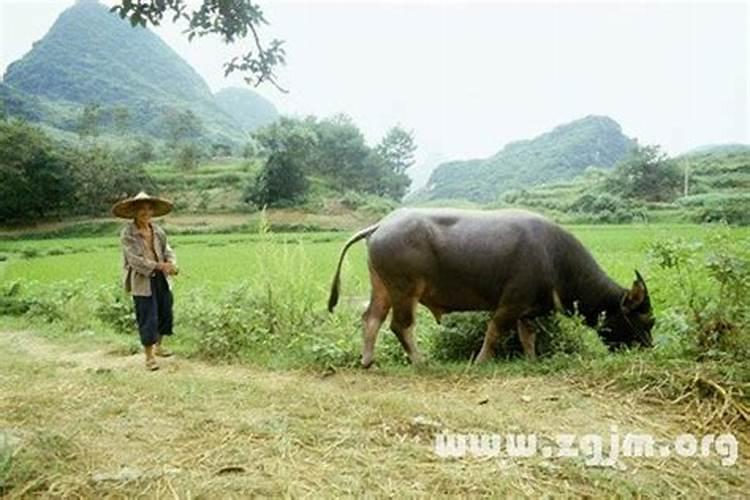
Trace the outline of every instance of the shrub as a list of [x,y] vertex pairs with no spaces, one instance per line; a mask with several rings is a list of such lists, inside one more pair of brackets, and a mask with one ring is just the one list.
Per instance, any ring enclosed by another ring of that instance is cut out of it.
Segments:
[[[748,256],[749,241],[734,241],[726,233],[720,232],[712,235],[707,249],[697,244],[689,244],[679,239],[658,241],[651,245],[649,253],[661,269],[670,273],[662,278],[669,281],[680,300],[670,313],[681,316],[690,328],[680,330],[689,337],[683,341],[688,350],[698,359],[719,358],[745,361],[750,354],[750,306],[750,260]],[[704,274],[708,279],[700,279]]]
[[579,315],[570,316],[557,314],[536,320],[539,356],[568,356],[591,359],[603,356],[607,353],[607,349],[594,329],[586,325],[583,318]]
[[[536,331],[536,350],[539,357],[562,356],[573,356],[583,358],[593,358],[603,355],[607,349],[600,340],[595,330],[585,325],[581,317],[577,315],[570,317],[560,314],[556,314],[545,317],[538,318],[533,321],[533,327]],[[474,358],[481,348],[488,322],[491,316],[489,313],[455,313],[446,316],[432,343],[432,356],[439,360],[452,361],[464,361]],[[520,355],[523,352],[515,328],[504,336],[497,347],[496,357],[506,358]]]
[[750,225],[750,195],[742,193],[737,194],[708,193],[704,194],[693,195],[681,198],[677,202],[680,206],[697,209],[693,214],[693,220],[697,222],[719,222],[723,221],[730,224],[745,225]]
[[0,315],[19,316],[24,314],[31,308],[31,302],[20,297],[21,293],[21,284],[18,282],[12,282],[4,289],[0,290]]
[[304,348],[310,361],[317,365],[327,368],[342,367],[357,367],[359,363],[360,351],[360,347],[357,341],[357,337],[353,335],[346,336],[341,335],[334,339],[317,337],[312,339],[310,343]]
[[351,210],[355,210],[367,203],[367,197],[364,195],[355,191],[346,191],[342,197],[340,198],[340,202],[342,206]]
[[206,358],[228,360],[240,358],[250,350],[274,347],[273,339],[280,331],[281,322],[290,318],[282,318],[277,309],[273,294],[269,290],[264,297],[251,288],[246,282],[229,290],[220,302],[213,305],[200,304],[198,308],[193,310],[192,320],[202,334],[198,347],[198,353]]
[[585,193],[578,198],[569,206],[568,210],[574,212],[585,215],[585,219],[590,222],[599,223],[623,223],[633,221],[638,215],[638,211],[635,210],[633,204],[616,195],[605,193],[596,195],[591,193]]
[[47,287],[34,289],[27,316],[36,320],[41,320],[48,323],[59,322],[64,330],[77,331],[93,328],[96,320],[93,307],[96,301],[95,290],[91,290],[85,280],[78,280],[73,282],[63,281]]
[[694,218],[695,222],[725,222],[730,224],[743,225],[743,226],[750,225],[750,203],[744,205],[707,207],[702,209],[697,212]]
[[98,296],[95,311],[96,317],[104,324],[111,327],[115,332],[126,334],[134,332],[136,324],[132,301],[119,284],[112,287],[105,287],[100,290]]
[[432,342],[432,349],[431,356],[438,360],[449,361],[464,361],[474,358],[481,348],[488,320],[491,316],[487,313],[453,313],[445,316]]
[[21,250],[21,257],[27,259],[35,258],[39,256],[40,254],[39,250],[35,248],[32,248],[28,247],[30,248],[25,248]]

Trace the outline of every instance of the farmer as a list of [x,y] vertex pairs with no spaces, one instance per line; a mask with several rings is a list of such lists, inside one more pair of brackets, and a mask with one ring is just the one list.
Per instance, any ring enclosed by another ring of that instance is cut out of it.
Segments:
[[172,334],[173,319],[172,312],[173,299],[168,277],[178,274],[175,254],[167,242],[166,232],[151,221],[153,217],[163,216],[172,210],[172,202],[140,192],[136,196],[120,201],[113,206],[112,213],[118,217],[131,220],[121,231],[121,241],[123,253],[123,283],[126,291],[133,296],[136,316],[141,342],[144,347],[146,368],[151,371],[159,369],[155,356],[167,357],[172,354],[162,346],[163,337]]

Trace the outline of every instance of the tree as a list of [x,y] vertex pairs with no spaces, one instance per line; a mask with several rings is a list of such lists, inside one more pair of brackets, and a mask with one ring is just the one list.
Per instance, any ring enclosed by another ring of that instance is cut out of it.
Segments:
[[145,27],[149,24],[157,26],[161,23],[165,15],[172,16],[172,22],[186,26],[184,31],[191,42],[195,36],[218,35],[226,44],[250,38],[254,49],[224,64],[225,75],[238,71],[245,73],[245,82],[257,86],[266,80],[283,92],[287,91],[277,83],[275,71],[278,66],[284,65],[286,56],[282,41],[274,38],[266,47],[261,40],[260,27],[268,23],[260,7],[250,0],[203,0],[197,10],[189,10],[188,0],[119,0],[118,4],[111,8],[122,18],[128,18],[132,26],[138,25]]
[[175,165],[180,169],[184,171],[191,171],[197,169],[203,156],[204,156],[200,148],[195,143],[187,142],[181,145],[177,150],[175,158]]
[[222,157],[228,157],[232,155],[232,147],[230,144],[222,143],[211,143],[211,155],[213,158]]
[[153,161],[155,157],[155,148],[153,143],[149,138],[141,136],[136,141],[134,145],[130,149],[130,157],[133,164],[140,165]]
[[267,206],[288,206],[303,200],[306,194],[309,184],[299,163],[292,160],[288,153],[282,152],[271,154],[265,164],[254,183],[249,186],[246,192],[245,200],[251,202],[260,207]]
[[287,205],[303,199],[309,186],[305,173],[304,165],[317,143],[317,137],[309,124],[299,120],[283,117],[277,122],[256,132],[254,138],[268,156],[262,169],[256,178],[248,187],[245,194],[245,200],[260,206],[268,205],[272,206]]
[[242,146],[241,154],[244,159],[249,160],[255,157],[258,153],[259,146],[256,140],[251,138]]
[[153,191],[155,187],[154,181],[140,165],[132,163],[126,156],[103,146],[70,149],[66,154],[70,172],[70,178],[74,189],[72,211],[78,214],[98,215],[106,212],[112,204],[125,195],[132,195],[142,190]]
[[367,167],[373,167],[372,163],[368,163],[368,158],[371,152],[362,133],[359,129],[347,115],[340,114],[314,124],[314,129],[319,141],[315,153],[311,158],[310,165],[314,171],[346,185],[350,189],[373,192],[374,184],[379,176],[379,172]]
[[203,125],[201,119],[190,110],[184,110],[170,109],[164,113],[163,119],[167,130],[168,143],[171,147],[176,148],[184,141],[192,141],[200,137],[203,132]]
[[89,103],[84,106],[78,120],[78,133],[80,138],[88,136],[94,137],[98,136],[101,117],[101,106],[96,103]]
[[393,126],[387,133],[381,141],[375,148],[378,154],[383,158],[394,173],[399,174],[405,173],[407,169],[415,163],[414,156],[417,147],[414,141],[414,132],[405,130],[399,126]]
[[59,210],[69,204],[73,191],[68,165],[64,158],[56,152],[50,139],[40,130],[21,121],[0,121],[0,200],[0,222],[4,223],[26,221],[31,221]]
[[402,199],[412,181],[406,174],[406,170],[414,164],[414,154],[417,148],[414,139],[414,131],[407,131],[399,126],[393,126],[374,149],[376,153],[382,160],[385,171],[382,176],[381,186],[379,194],[398,200]]
[[619,194],[625,198],[638,199],[648,201],[671,201],[677,197],[682,181],[682,175],[675,161],[662,152],[658,146],[636,146],[628,156],[616,165],[614,170],[605,185],[608,191]]

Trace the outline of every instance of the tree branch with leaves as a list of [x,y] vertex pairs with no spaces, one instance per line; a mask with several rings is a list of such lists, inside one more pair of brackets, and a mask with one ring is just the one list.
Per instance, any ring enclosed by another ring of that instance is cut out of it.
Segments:
[[190,42],[196,37],[217,35],[227,44],[234,43],[239,40],[250,38],[254,49],[233,58],[224,64],[225,77],[237,70],[245,74],[244,79],[248,84],[257,86],[264,82],[268,82],[282,92],[289,92],[277,82],[276,68],[285,64],[286,53],[281,40],[273,39],[267,45],[263,43],[260,33],[263,26],[269,24],[260,7],[249,0],[203,0],[197,11],[190,8],[187,0],[122,0],[110,9],[124,19],[128,19],[132,26],[160,26],[165,16],[172,16],[171,22],[185,26],[184,32]]

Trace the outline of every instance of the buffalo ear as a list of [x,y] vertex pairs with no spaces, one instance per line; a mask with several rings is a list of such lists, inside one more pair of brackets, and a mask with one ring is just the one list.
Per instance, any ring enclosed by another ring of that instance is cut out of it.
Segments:
[[636,281],[642,285],[645,290],[646,288],[646,286],[645,281],[637,269],[635,269]]
[[631,288],[624,296],[622,300],[622,307],[627,312],[633,311],[639,307],[647,297],[647,291],[645,283],[640,273],[636,270],[636,279],[633,283]]

